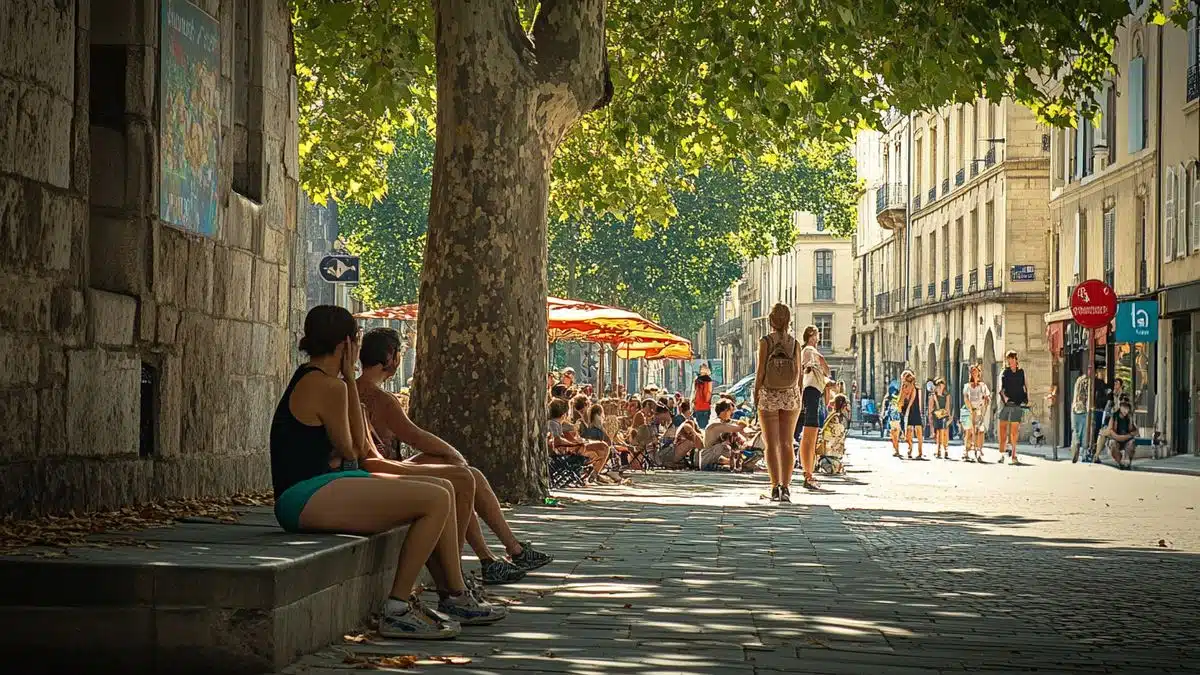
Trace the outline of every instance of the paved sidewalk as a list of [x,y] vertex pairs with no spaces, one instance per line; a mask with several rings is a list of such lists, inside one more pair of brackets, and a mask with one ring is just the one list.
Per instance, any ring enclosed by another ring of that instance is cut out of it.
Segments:
[[[1178,455],[1159,459],[1143,458],[1135,460],[1135,470],[1150,472],[1200,476],[1200,456],[1190,455]],[[1054,458],[1054,446],[1045,444],[1038,446],[1022,443],[1018,445],[1018,454],[1050,459]],[[877,432],[862,433],[857,431],[850,433],[849,437],[858,440],[878,442],[887,441],[887,437],[881,439]],[[1071,456],[1070,448],[1058,448],[1058,461],[1070,461]],[[949,442],[950,448],[960,449],[964,442],[960,439],[954,439]],[[1102,464],[1116,467],[1106,451],[1102,458]],[[998,444],[994,442],[986,442],[984,447],[993,451],[998,451]],[[926,451],[930,448],[932,441],[926,440]],[[903,441],[901,446],[906,447]]]
[[[897,561],[913,553],[888,531],[887,517],[862,510],[840,513],[830,506],[838,491],[867,490],[866,482],[829,483],[831,494],[798,494],[796,505],[780,506],[761,500],[765,477],[675,472],[635,477],[635,486],[590,489],[566,500],[563,508],[522,507],[510,517],[514,527],[560,558],[522,584],[504,588],[515,603],[510,618],[492,627],[467,629],[457,641],[434,644],[373,640],[336,646],[306,658],[285,672],[321,675],[386,663],[388,657],[418,656],[413,673],[576,673],[587,675],[638,673],[861,673],[1012,672],[1036,668],[1046,672],[1193,672],[1200,658],[1191,629],[1149,645],[1096,642],[1057,629],[1042,601],[1036,611],[1022,612],[1030,591],[1049,596],[1037,587],[1021,589],[1022,568],[1014,560],[994,569],[949,571],[966,531],[948,527],[933,548],[943,559],[921,559],[920,565],[939,565],[936,585],[923,584],[920,568]],[[1122,629],[1124,618],[1117,613],[1111,622],[1083,635],[1104,637],[1108,628]],[[1071,618],[1073,597],[1051,598],[1062,617]],[[1102,603],[1106,587],[1091,588],[1081,579],[1082,588]],[[1194,584],[1178,588],[1185,601],[1194,598]],[[951,582],[970,574],[966,592]],[[457,664],[428,660],[432,657],[460,657]],[[1170,552],[1188,564],[1196,558]],[[1192,622],[1195,611],[1175,618]],[[998,577],[1012,583],[997,587]]]

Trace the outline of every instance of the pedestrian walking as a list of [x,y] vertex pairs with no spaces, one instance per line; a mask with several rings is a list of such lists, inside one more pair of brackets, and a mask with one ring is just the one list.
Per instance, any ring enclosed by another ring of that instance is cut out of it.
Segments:
[[700,365],[699,372],[693,384],[692,406],[696,423],[700,429],[704,429],[709,423],[711,414],[711,402],[713,386],[710,365],[706,362]]
[[1085,455],[1089,452],[1087,434],[1089,402],[1088,397],[1088,391],[1090,372],[1079,374],[1074,384],[1071,409],[1072,417],[1072,463],[1077,463],[1082,451]]
[[[794,336],[789,333],[791,314],[787,306],[777,302],[768,316],[772,332],[759,340],[754,393],[766,446],[765,452],[771,485],[770,501],[790,503],[790,485],[794,464],[792,448],[792,437],[802,405],[798,384],[801,370],[801,348]],[[814,417],[817,410],[813,405],[812,412]],[[806,470],[806,477],[811,470],[810,465]]]
[[826,360],[817,347],[821,338],[820,330],[815,325],[808,325],[803,334],[803,347],[801,355],[803,405],[801,421],[804,427],[800,442],[799,457],[804,474],[804,487],[809,490],[819,490],[820,486],[814,478],[816,459],[816,449],[820,426],[819,412],[823,402],[823,392],[827,392],[831,370]]
[[935,388],[929,400],[930,413],[933,423],[936,448],[936,459],[949,459],[949,451],[948,447],[950,418],[949,399],[946,382],[940,377],[935,380]]
[[917,460],[924,460],[923,451],[923,423],[921,393],[914,374],[911,370],[905,370],[901,375],[900,399],[901,419],[904,426],[904,434],[908,449],[907,459],[913,459],[913,437],[915,432],[918,450]]
[[1010,349],[1006,354],[1007,367],[1001,377],[1000,395],[1004,404],[999,413],[999,444],[1000,456],[999,463],[1003,464],[1005,460],[1006,443],[1011,444],[1011,463],[1019,466],[1018,453],[1018,443],[1020,427],[1024,412],[1024,408],[1028,403],[1028,393],[1024,371],[1019,366],[1018,353]]
[[[924,419],[924,433],[926,439],[936,439],[935,431],[933,422],[932,409],[926,411]],[[934,378],[927,378],[925,385],[925,394],[924,401],[928,402],[932,396],[935,388],[935,382]]]
[[964,429],[964,461],[976,461],[983,464],[982,449],[989,419],[988,410],[991,399],[991,393],[987,385],[981,381],[982,369],[980,365],[974,364],[969,367],[969,380],[963,389],[964,409],[966,413],[961,415],[960,423]]

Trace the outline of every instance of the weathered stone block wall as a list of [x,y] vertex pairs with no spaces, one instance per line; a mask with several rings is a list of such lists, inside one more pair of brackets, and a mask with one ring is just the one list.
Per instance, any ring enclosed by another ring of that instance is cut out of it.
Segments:
[[[298,187],[295,86],[287,0],[196,0],[221,25],[220,226],[212,239],[186,232],[159,221],[159,0],[6,0],[0,3],[0,237],[5,255],[0,258],[0,514],[19,514],[108,507],[156,497],[218,495],[268,486],[267,441],[271,414],[294,361],[295,298],[305,276],[294,272]],[[232,190],[235,164],[260,167],[255,201]],[[252,105],[235,140],[234,100],[248,95]],[[241,157],[234,148],[250,131],[256,140]],[[236,49],[235,38],[246,33],[254,48]],[[234,72],[249,73],[236,87]]]

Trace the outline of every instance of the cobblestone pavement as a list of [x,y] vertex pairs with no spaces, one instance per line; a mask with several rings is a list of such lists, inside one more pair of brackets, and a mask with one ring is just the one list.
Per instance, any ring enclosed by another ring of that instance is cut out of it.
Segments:
[[[509,516],[515,527],[560,558],[503,593],[514,602],[509,619],[492,627],[469,629],[456,641],[433,644],[377,640],[339,645],[308,657],[285,672],[318,675],[380,663],[388,656],[420,656],[413,673],[739,673],[1124,672],[1200,672],[1200,610],[1195,603],[1200,584],[1196,513],[1200,479],[1035,461],[1024,467],[893,460],[883,445],[853,441],[848,479],[826,481],[826,492],[797,494],[793,506],[772,505],[762,498],[766,477],[684,472],[634,476],[634,486],[597,488],[567,494],[563,508],[520,507]],[[432,656],[464,657],[457,665],[428,660]]]

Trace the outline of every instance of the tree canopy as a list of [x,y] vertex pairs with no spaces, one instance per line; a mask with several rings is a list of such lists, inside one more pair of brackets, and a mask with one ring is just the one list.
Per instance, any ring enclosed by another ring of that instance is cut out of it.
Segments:
[[[790,213],[795,210],[822,214],[829,233],[847,237],[853,230],[857,181],[851,160],[846,154],[812,146],[801,158],[779,158],[769,166],[761,162],[702,168],[694,175],[682,176],[671,197],[679,213],[667,224],[632,215],[588,214],[551,219],[549,237],[549,281],[551,294],[632,308],[684,335],[691,335],[710,317],[723,292],[741,276],[743,264],[752,258],[784,251],[796,241]],[[392,141],[397,151],[387,159],[385,196],[371,205],[349,204],[339,210],[339,227],[349,249],[363,259],[363,278],[356,292],[370,307],[416,302],[427,227],[434,139],[422,129],[414,133],[398,132]]]
[[[1090,110],[1112,67],[1109,56],[1117,26],[1130,11],[1128,0],[1065,0],[1053,3],[998,3],[991,0],[963,0],[954,4],[898,0],[701,0],[645,1],[615,0],[607,8],[607,46],[615,95],[610,105],[578,122],[556,155],[553,190],[555,208],[575,218],[588,213],[638,216],[642,222],[666,222],[677,213],[682,176],[706,166],[787,156],[814,139],[842,141],[864,126],[879,126],[881,113],[892,107],[906,112],[984,96],[994,100],[1008,96],[1028,105],[1049,121],[1070,126],[1078,102]],[[294,6],[304,188],[315,198],[368,202],[386,192],[386,157],[394,151],[396,131],[428,127],[435,105],[433,27],[429,2],[297,0]],[[538,2],[508,0],[515,17],[528,29]],[[1172,19],[1183,20],[1186,1],[1165,0]],[[1149,20],[1164,22],[1163,2],[1151,1]]]

